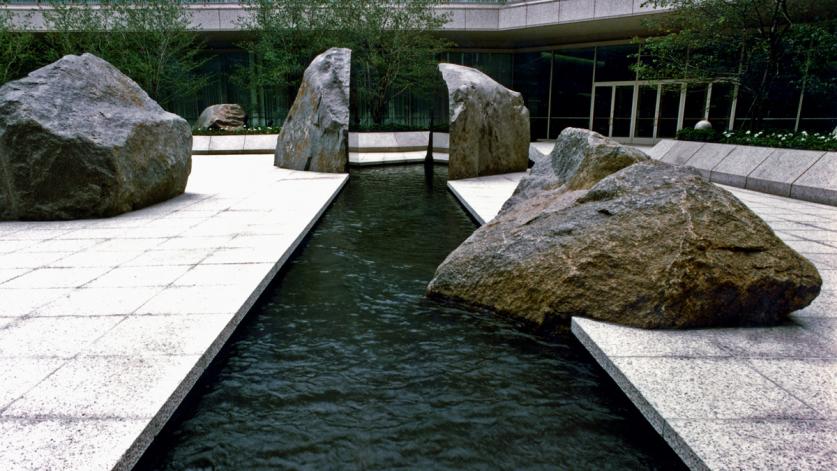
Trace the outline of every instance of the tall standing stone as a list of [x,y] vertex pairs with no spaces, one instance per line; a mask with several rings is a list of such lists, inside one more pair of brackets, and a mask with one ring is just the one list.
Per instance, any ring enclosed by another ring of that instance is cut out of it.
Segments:
[[180,117],[165,111],[133,81],[107,62],[90,54],[70,55],[31,73],[25,78],[0,86],[0,219],[52,220],[112,216],[163,201],[183,193],[191,170],[191,131],[188,123]]
[[299,91],[280,132],[275,153],[275,166],[297,170],[336,173],[345,173],[348,161],[348,138],[351,50],[344,48],[332,48],[317,56],[306,70]]
[[450,136],[449,179],[460,179],[513,172],[526,171],[528,164],[530,133],[529,114],[521,94],[506,88],[476,69],[452,64],[440,64],[439,68],[446,83],[449,95]]

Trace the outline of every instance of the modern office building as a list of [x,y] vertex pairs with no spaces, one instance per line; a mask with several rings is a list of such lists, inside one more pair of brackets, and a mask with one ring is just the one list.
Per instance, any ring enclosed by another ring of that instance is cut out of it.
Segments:
[[[451,2],[442,8],[451,20],[439,33],[454,41],[456,48],[444,54],[440,60],[479,68],[503,84],[522,93],[530,111],[533,140],[553,138],[566,126],[587,127],[625,142],[644,144],[675,135],[678,130],[708,118],[717,129],[733,129],[743,124],[748,97],[729,83],[650,82],[638,80],[630,65],[636,60],[638,47],[633,39],[651,34],[645,20],[667,12],[642,5],[646,0],[557,0]],[[229,78],[234,68],[253,59],[235,45],[244,37],[239,25],[246,11],[238,2],[217,1],[213,2],[191,2],[193,27],[206,38],[212,58],[206,67],[214,80],[198,98],[174,104],[174,111],[193,121],[206,105],[227,102],[241,103],[248,109],[253,124],[280,124],[289,106],[289,95],[271,90],[247,90],[236,86]],[[764,124],[772,128],[829,131],[837,127],[837,97],[803,93],[791,87],[785,87],[773,96]],[[394,123],[418,126],[428,125],[430,109],[439,107],[410,95],[391,101],[388,120]],[[33,29],[44,28],[40,10],[49,7],[37,2],[17,0],[11,8],[31,14]]]

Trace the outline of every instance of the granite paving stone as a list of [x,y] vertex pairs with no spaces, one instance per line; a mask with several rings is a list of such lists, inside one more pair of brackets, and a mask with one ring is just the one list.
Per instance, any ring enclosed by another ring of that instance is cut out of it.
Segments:
[[[127,469],[133,466],[275,274],[345,183],[348,176],[289,171],[275,168],[271,155],[195,158],[186,193],[167,202],[109,219],[49,222],[0,222],[0,383],[0,436],[14,444],[0,447],[0,469]],[[206,261],[218,252],[211,266]]]
[[0,357],[9,358],[59,357],[68,358],[75,356],[86,346],[94,341],[117,324],[122,319],[114,316],[106,318],[86,317],[64,317],[56,318],[32,317],[20,319],[12,325],[0,331]]
[[34,418],[41,416],[121,418],[153,418],[164,405],[169,397],[196,362],[196,355],[180,355],[145,357],[117,356],[112,355],[102,356],[79,355],[69,360],[34,388],[29,390],[2,411],[0,417]]
[[659,159],[664,162],[675,165],[686,165],[690,160],[705,144],[701,142],[681,141],[675,141],[674,145]]
[[73,287],[80,287],[97,278],[108,271],[107,268],[99,267],[75,268],[51,268],[43,267],[34,270],[26,274],[0,284],[0,287],[11,288],[50,288]]
[[[66,361],[62,358],[8,358],[0,357],[0,376],[3,380],[0,390],[0,413],[15,400],[42,381]],[[0,433],[0,437],[4,437],[4,445],[9,445],[5,439],[8,435]],[[0,448],[1,454],[5,446]]]
[[182,265],[176,265],[174,266],[132,266],[118,267],[110,271],[85,285],[85,287],[98,288],[116,288],[121,287],[126,288],[156,286],[166,286],[173,283],[176,280],[186,274],[190,267]]
[[834,447],[837,442],[837,422],[820,420],[746,420],[718,421],[671,419],[669,423],[679,439],[688,444],[688,450],[682,450],[700,458],[690,463],[695,469],[730,470],[782,470],[815,471],[837,469],[837,456],[834,452]]
[[783,196],[791,196],[791,185],[805,173],[819,160],[826,154],[821,151],[807,151],[791,149],[777,149],[758,167],[747,176],[746,185],[747,189]]
[[749,364],[760,373],[803,402],[830,419],[837,419],[837,375],[837,359],[832,358],[816,359],[807,358],[803,359],[783,359],[766,359],[750,360]]
[[691,157],[686,164],[698,170],[704,178],[710,179],[712,171],[715,168],[729,155],[735,150],[736,146],[723,144],[707,143],[700,148],[700,150]]
[[201,355],[209,349],[214,339],[218,337],[222,331],[232,326],[230,316],[226,314],[202,314],[200,315],[153,315],[131,316],[123,319],[113,328],[83,349],[83,354],[94,355],[120,355],[128,357],[166,355]]
[[763,419],[770,418],[809,419],[822,418],[815,410],[797,399],[753,369],[747,361],[731,358],[622,357],[612,356],[611,360],[615,367],[631,381],[663,418],[705,419]]
[[828,152],[793,183],[791,190],[791,196],[797,198],[805,200],[837,205],[837,152]]
[[745,188],[747,176],[767,159],[776,149],[751,146],[737,146],[734,150],[725,157],[717,166],[712,169],[710,177],[711,181],[722,184],[741,188]]

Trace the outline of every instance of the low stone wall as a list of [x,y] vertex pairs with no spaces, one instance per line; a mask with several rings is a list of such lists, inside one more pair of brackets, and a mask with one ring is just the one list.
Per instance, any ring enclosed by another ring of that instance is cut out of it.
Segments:
[[[399,164],[417,162],[423,162],[426,156],[430,131],[413,131],[411,132],[384,132],[350,133],[349,138],[349,165],[365,166],[372,165]],[[449,135],[445,133],[433,133],[433,156],[434,162],[447,163],[449,151]]]
[[[393,132],[349,133],[349,144],[350,164],[363,165],[423,161],[428,146],[429,132]],[[278,135],[270,135],[239,135],[193,136],[193,154],[199,155],[208,154],[274,154]],[[449,149],[449,135],[445,133],[434,133],[434,161],[446,162]]]
[[207,136],[193,136],[193,154],[197,155],[216,154],[273,154],[275,151],[278,135],[274,134],[269,134],[257,135],[229,135]]
[[837,152],[811,151],[724,144],[668,140],[663,140],[647,152],[651,157],[668,163],[693,167],[709,180],[721,184],[813,202],[837,206]]

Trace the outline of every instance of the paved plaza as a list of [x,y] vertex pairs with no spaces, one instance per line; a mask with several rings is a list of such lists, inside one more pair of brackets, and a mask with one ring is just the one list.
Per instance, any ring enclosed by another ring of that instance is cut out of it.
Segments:
[[0,470],[102,470],[130,468],[136,462],[267,285],[349,178],[345,175],[298,172],[274,168],[272,156],[195,157],[187,193],[164,203],[109,219],[60,222],[0,222],[0,398]]
[[[810,307],[793,314],[790,322],[780,327],[653,331],[630,328],[579,318],[573,319],[572,331],[655,428],[692,469],[837,469],[837,308],[837,208],[749,191],[725,187],[763,218],[786,243],[815,263],[823,278],[823,292]],[[479,221],[491,221],[513,190],[522,173],[448,182],[452,191]]]

